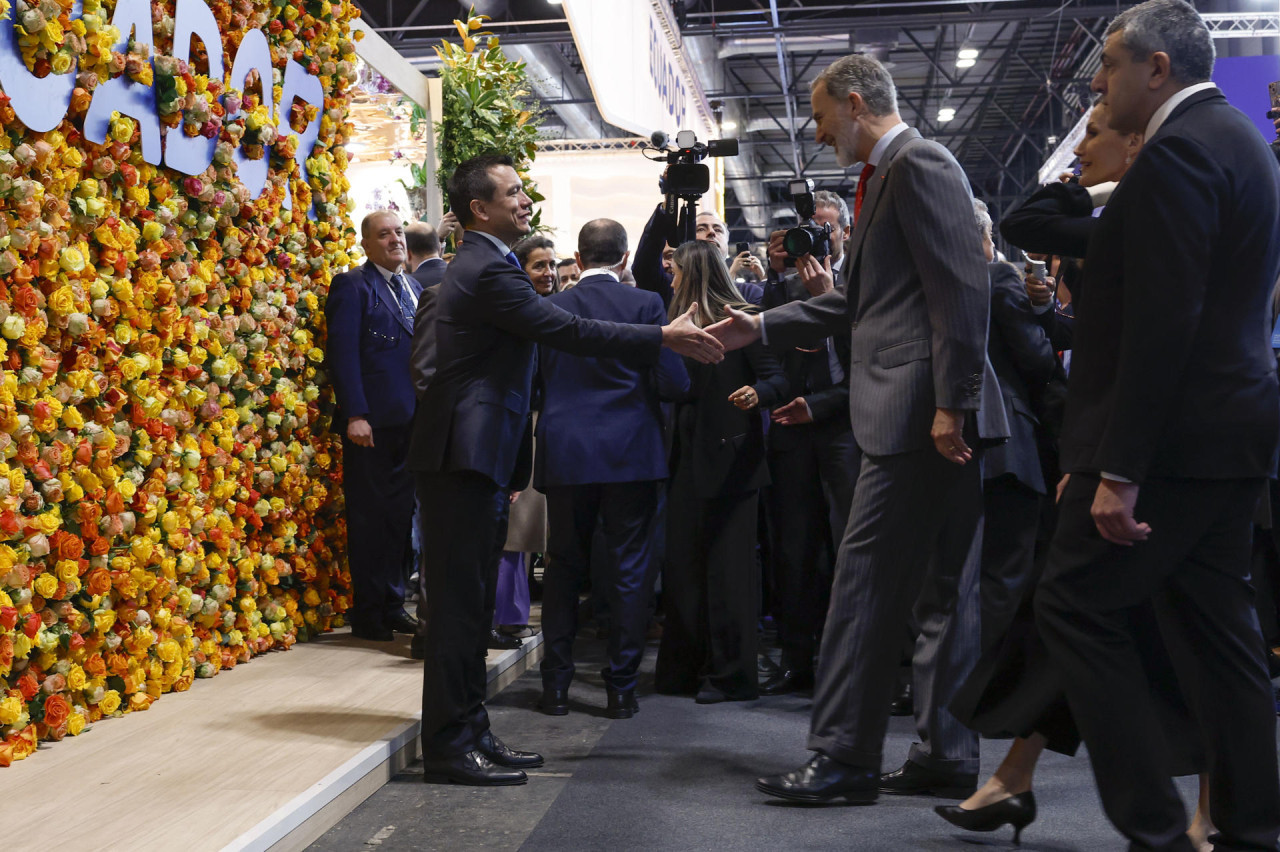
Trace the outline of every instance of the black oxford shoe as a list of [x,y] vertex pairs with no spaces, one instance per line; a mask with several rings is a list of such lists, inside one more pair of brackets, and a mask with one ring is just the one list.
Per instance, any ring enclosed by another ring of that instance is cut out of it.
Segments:
[[629,719],[639,712],[639,707],[635,696],[634,689],[622,690],[615,690],[607,687],[607,703],[606,715],[613,719]]
[[760,694],[766,696],[783,695],[805,690],[811,690],[814,686],[814,675],[812,671],[800,671],[789,669],[781,670],[761,683],[759,689]]
[[391,629],[382,626],[356,625],[353,624],[351,630],[352,637],[366,641],[389,642],[394,641],[394,635]]
[[390,630],[397,633],[412,635],[416,634],[418,627],[418,622],[416,618],[401,609],[385,619],[385,626]]
[[568,714],[568,704],[567,689],[544,687],[543,693],[538,705],[544,714],[554,716],[563,716]]
[[890,708],[890,715],[897,717],[910,716],[914,715],[913,687],[911,682],[907,682],[891,703]]
[[966,799],[977,790],[977,773],[970,774],[938,770],[907,760],[899,770],[881,776],[879,786],[881,792],[899,795],[930,795],[943,798]]
[[782,775],[763,777],[757,780],[756,789],[766,794],[790,801],[810,804],[822,804],[841,798],[853,804],[873,804],[878,796],[880,779],[878,772],[861,769],[841,763],[821,753],[816,753],[804,766]]
[[521,639],[499,633],[496,628],[490,628],[487,647],[491,650],[513,650],[521,647],[522,643]]
[[528,776],[522,770],[503,767],[496,765],[477,749],[464,754],[446,758],[432,759],[424,759],[424,781],[428,783],[452,783],[473,786],[510,786],[525,784]]
[[495,764],[505,767],[526,769],[539,767],[543,765],[543,757],[538,753],[516,751],[507,746],[490,731],[486,731],[477,742],[477,750]]

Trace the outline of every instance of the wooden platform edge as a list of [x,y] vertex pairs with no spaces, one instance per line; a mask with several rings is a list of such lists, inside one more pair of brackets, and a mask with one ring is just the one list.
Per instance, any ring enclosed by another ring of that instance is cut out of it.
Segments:
[[[345,763],[223,848],[221,852],[301,852],[402,770],[420,757],[421,715],[416,713],[414,721],[390,731],[379,740],[367,746]],[[541,660],[544,651],[541,632],[525,640],[520,648],[504,652],[489,662],[487,694],[491,699]]]

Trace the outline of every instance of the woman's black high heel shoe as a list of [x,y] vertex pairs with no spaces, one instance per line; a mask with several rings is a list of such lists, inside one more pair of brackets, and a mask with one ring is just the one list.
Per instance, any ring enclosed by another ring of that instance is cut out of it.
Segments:
[[935,812],[950,823],[963,829],[979,832],[988,832],[996,830],[1007,824],[1014,828],[1014,844],[1020,844],[1020,832],[1036,818],[1036,805],[1034,796],[1031,790],[977,809],[969,810],[954,805],[936,806]]

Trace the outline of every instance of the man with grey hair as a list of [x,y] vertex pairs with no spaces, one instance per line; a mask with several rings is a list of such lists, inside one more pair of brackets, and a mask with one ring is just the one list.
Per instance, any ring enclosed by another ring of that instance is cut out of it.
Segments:
[[1280,179],[1273,156],[1251,122],[1210,82],[1214,54],[1209,30],[1192,7],[1181,0],[1152,0],[1122,12],[1108,28],[1100,69],[1092,82],[1116,131],[1144,133],[1144,146],[1097,221],[1085,260],[1086,293],[1077,299],[1072,366],[1061,444],[1061,468],[1069,475],[1059,503],[1059,521],[1035,609],[1041,635],[1059,667],[1071,708],[1088,750],[1105,812],[1136,849],[1190,850],[1184,806],[1169,776],[1169,750],[1156,716],[1130,611],[1149,602],[1207,750],[1215,850],[1275,849],[1280,831],[1280,781],[1277,770],[1274,706],[1250,581],[1251,517],[1265,478],[1275,473],[1280,398],[1267,324],[1270,291],[1280,270]]
[[[985,355],[990,292],[985,261],[974,234],[972,199],[963,170],[944,146],[923,139],[899,119],[892,77],[871,57],[850,55],[831,64],[812,85],[811,100],[818,143],[831,145],[841,166],[865,163],[854,204],[854,227],[840,270],[840,285],[831,289],[831,262],[802,256],[796,266],[805,284],[828,292],[753,315],[731,310],[730,318],[707,329],[733,349],[760,339],[777,349],[820,346],[826,336],[849,334],[849,418],[860,455],[849,515],[839,549],[819,658],[808,746],[816,755],[798,770],[757,780],[759,791],[798,802],[874,801],[880,792],[966,797],[977,787],[978,739],[952,716],[946,706],[978,654],[975,547],[980,547],[981,475],[977,455],[983,441],[1003,439],[1008,433],[997,381]],[[882,752],[895,685],[900,635],[913,610],[921,631],[914,660],[916,719],[920,739],[900,770],[881,776]]]

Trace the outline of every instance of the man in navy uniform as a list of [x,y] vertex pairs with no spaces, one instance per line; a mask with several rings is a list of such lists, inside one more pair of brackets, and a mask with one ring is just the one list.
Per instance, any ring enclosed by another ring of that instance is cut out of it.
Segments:
[[334,276],[326,305],[328,334],[326,358],[339,404],[333,427],[342,430],[348,554],[354,600],[349,619],[354,637],[390,642],[394,631],[413,634],[417,621],[404,611],[405,583],[403,570],[413,511],[413,484],[406,460],[416,401],[409,370],[414,314],[422,285],[400,270],[407,258],[403,227],[398,214],[381,209],[366,216],[361,224],[362,246],[368,261],[360,267]]

